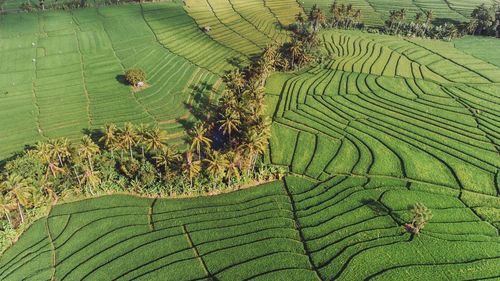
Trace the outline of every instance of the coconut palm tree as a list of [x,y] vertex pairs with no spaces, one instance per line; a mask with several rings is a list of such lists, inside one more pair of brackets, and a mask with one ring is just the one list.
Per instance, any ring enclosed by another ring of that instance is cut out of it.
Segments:
[[133,158],[132,148],[136,143],[136,132],[134,126],[130,123],[125,123],[125,124],[122,130],[120,130],[119,139],[120,145],[124,148],[128,149],[130,153],[130,157]]
[[85,168],[82,177],[82,181],[81,179],[82,184],[89,188],[89,191],[93,196],[94,194],[93,190],[101,183],[100,172],[96,171],[91,170],[93,169]]
[[426,21],[425,22],[427,26],[430,26],[432,22],[432,21],[434,18],[433,11],[431,10],[425,10],[424,13],[426,17]]
[[304,16],[302,12],[299,12],[295,17],[296,23],[297,21],[302,28],[303,24],[304,26],[305,20]]
[[10,226],[13,227],[12,219],[11,218],[10,213],[16,206],[11,197],[6,195],[8,195],[9,194],[0,194],[0,210],[7,219]]
[[156,165],[158,168],[163,167],[166,174],[167,173],[169,172],[171,166],[181,160],[182,158],[175,148],[165,145],[153,158],[155,161]]
[[114,124],[108,124],[104,126],[103,134],[99,140],[99,142],[103,143],[106,149],[108,149],[111,153],[113,158],[114,156],[114,151],[119,148],[118,147],[118,130],[116,125]]
[[191,144],[191,149],[196,149],[198,157],[198,160],[201,160],[201,149],[203,146],[209,148],[212,142],[209,138],[205,136],[207,132],[207,130],[203,124],[199,124],[193,128],[190,133],[192,137]]
[[57,155],[52,151],[54,142],[52,145],[48,143],[44,142],[37,142],[33,151],[36,156],[44,163],[46,163],[47,167],[47,168],[45,176],[46,180],[50,172],[54,178],[58,173],[61,173],[65,171],[60,167],[58,167],[58,164]]
[[289,48],[290,55],[292,60],[291,62],[292,68],[295,68],[295,63],[296,59],[300,58],[303,52],[303,44],[301,41],[297,40],[293,40]]
[[228,135],[231,142],[231,137],[233,132],[238,130],[238,129],[241,124],[241,120],[240,122],[239,118],[236,113],[229,112],[225,112],[225,113],[222,117],[218,122],[219,126],[219,129],[222,130],[224,135]]
[[201,161],[194,161],[193,158],[193,152],[189,150],[185,152],[184,157],[184,161],[181,167],[184,174],[189,179],[191,188],[193,188],[193,178],[197,176],[201,171]]
[[50,150],[50,152],[49,152],[53,158],[57,158],[61,167],[63,167],[63,161],[67,158],[71,156],[70,143],[68,139],[66,138],[60,138],[58,139],[50,139],[48,142],[48,146]]
[[154,153],[154,152],[162,150],[166,145],[165,144],[168,138],[167,132],[158,128],[159,127],[155,127],[147,131],[146,137],[144,141],[146,147],[149,151]]
[[81,140],[81,143],[77,146],[76,150],[78,155],[79,156],[84,159],[87,159],[90,170],[93,171],[93,167],[92,158],[101,151],[98,145],[93,142],[91,138],[87,135],[84,135]]
[[326,19],[324,14],[322,10],[315,4],[314,4],[309,14],[309,18],[308,18],[312,25],[314,33],[315,32],[317,32],[322,24],[324,24]]
[[31,206],[32,202],[31,200],[32,198],[33,188],[29,184],[27,180],[19,175],[13,173],[9,174],[3,183],[4,186],[3,189],[8,191],[8,196],[12,198],[17,206],[22,223],[24,223],[24,215],[23,208]]
[[238,167],[239,163],[239,156],[237,153],[233,152],[229,152],[227,155],[227,159],[229,163],[227,166],[226,172],[226,176],[225,176],[229,187],[230,185],[231,187],[233,180],[233,178],[239,179],[241,176],[240,171]]
[[210,176],[214,179],[218,181],[219,179],[224,177],[226,168],[229,164],[229,162],[220,152],[216,151],[212,151],[212,152],[208,154],[208,158],[204,160],[206,163],[206,170]]
[[149,130],[148,126],[142,123],[140,125],[136,127],[135,132],[136,130],[135,139],[135,144],[140,146],[141,148],[141,153],[144,160],[145,157],[145,150],[147,135],[149,131]]
[[223,77],[224,82],[226,82],[227,86],[231,89],[240,94],[246,82],[245,75],[239,69],[235,69]]

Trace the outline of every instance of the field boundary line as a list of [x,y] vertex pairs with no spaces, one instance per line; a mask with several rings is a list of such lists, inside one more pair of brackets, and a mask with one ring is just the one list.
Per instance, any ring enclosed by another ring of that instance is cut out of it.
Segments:
[[[418,47],[426,50],[431,53],[436,55],[449,62],[465,69],[466,69],[471,72],[488,81],[488,83],[494,83],[496,82],[490,79],[490,78],[479,72],[469,67],[459,63],[454,60],[451,59],[446,57],[439,53],[429,48],[423,46],[406,38],[403,38],[403,40],[412,44]],[[481,84],[486,84],[484,83],[478,83]],[[445,79],[449,81],[451,80],[447,79]]]
[[[161,42],[154,30],[147,19],[144,13],[144,9],[143,4],[140,4],[141,10],[141,14],[144,21],[149,28],[155,39],[158,44],[169,52],[179,57],[180,58],[184,59],[192,64],[197,67],[207,71],[219,77],[222,74],[220,74],[198,64],[194,62],[194,61],[183,56],[167,47],[166,45]],[[208,38],[217,44],[221,46],[237,53],[246,58],[248,57],[248,56],[239,51],[222,44],[211,37],[209,35]],[[189,16],[197,25],[197,22],[186,12],[187,16]]]
[[194,244],[190,235],[184,223],[182,226],[182,228],[183,232],[189,245],[193,250],[195,254],[196,260],[197,258],[200,262],[209,280],[218,280],[218,278],[217,278],[209,271],[205,262],[199,253],[198,249],[197,248]]
[[233,0],[228,0],[228,1],[235,13],[239,15],[243,20],[247,22],[257,30],[255,31],[257,31],[262,34],[266,37],[272,41],[276,41],[275,39],[269,36],[269,34],[268,34],[263,31],[256,25],[247,19],[243,14],[236,10],[232,1]]
[[48,207],[50,208],[48,213],[46,217],[45,218],[45,226],[47,233],[47,237],[49,240],[50,245],[52,254],[52,265],[51,263],[52,270],[51,277],[50,281],[55,281],[56,279],[57,261],[56,248],[54,242],[54,240],[50,231],[49,221],[51,210],[52,212],[53,204]]
[[[38,134],[42,136],[43,138],[48,139],[41,127],[40,120],[41,111],[38,102],[38,98],[35,87],[36,85],[36,81],[38,78],[37,69],[37,65],[38,63],[35,57],[34,68],[33,66],[32,85],[32,97],[34,106],[36,111],[33,117],[34,117],[35,124],[37,128]],[[43,24],[40,20],[40,15],[37,16],[38,29],[38,33],[40,33],[44,31]],[[36,38],[36,45],[38,46],[39,41],[40,39],[40,35],[38,34]],[[35,52],[35,56],[36,58],[36,54]]]
[[[474,120],[476,124],[476,128],[480,131],[484,133],[485,138],[489,140],[489,144],[493,145],[494,148],[500,156],[500,149],[496,143],[493,140],[489,134],[489,133],[482,129],[481,130],[480,122],[481,124],[480,119],[477,115],[476,109],[475,109],[468,104],[467,101],[460,97],[445,87],[441,87],[444,93],[448,94],[450,96],[454,99],[461,105],[470,113]],[[470,94],[467,92],[462,90],[460,90],[466,94]]]
[[[83,84],[83,88],[85,95],[87,104],[86,107],[87,117],[88,121],[87,124],[89,129],[91,128],[92,124],[92,120],[90,112],[90,104],[91,102],[88,90],[85,76],[84,71],[84,67],[83,54],[81,50],[80,44],[80,40],[78,36],[77,31],[74,27],[73,29],[74,33],[76,41],[77,41],[77,47],[80,59],[80,68],[81,76]],[[79,24],[77,19],[74,15],[73,12],[70,12],[73,20],[77,28],[79,29],[81,28]]]
[[150,227],[151,231],[155,231],[154,219],[153,218],[154,212],[154,208],[156,201],[157,203],[158,197],[157,197],[153,199],[152,203],[149,208],[148,215],[148,223]]
[[321,276],[320,271],[319,273],[318,269],[313,262],[312,258],[311,253],[308,247],[303,233],[301,229],[299,220],[298,219],[297,212],[295,204],[295,202],[289,189],[285,178],[283,181],[284,185],[283,186],[285,191],[289,198],[292,209],[293,218],[294,222],[294,227],[298,233],[301,241],[303,245],[304,250],[312,269],[315,273],[317,277],[318,280],[324,280]]

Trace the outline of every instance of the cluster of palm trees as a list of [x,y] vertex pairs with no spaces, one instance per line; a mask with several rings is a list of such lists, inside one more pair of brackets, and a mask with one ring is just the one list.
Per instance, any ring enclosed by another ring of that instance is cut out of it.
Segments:
[[343,4],[339,5],[335,0],[334,3],[330,7],[331,18],[328,25],[332,28],[337,28],[350,29],[355,28],[359,29],[365,27],[361,19],[362,14],[360,9],[354,9],[352,4],[347,5]]
[[410,37],[417,37],[437,39],[444,39],[449,40],[463,36],[463,32],[461,31],[460,26],[457,26],[451,23],[445,23],[441,25],[433,25],[432,22],[434,18],[433,10],[426,10],[423,12],[417,12],[414,19],[409,21],[407,19],[407,9],[401,9],[399,10],[391,10],[389,13],[389,17],[386,21],[385,26],[380,30],[384,33],[392,35],[398,35]]
[[186,157],[185,165],[193,165],[192,173],[195,174],[204,169],[216,182],[225,179],[230,186],[233,179],[239,179],[241,175],[254,173],[257,160],[266,150],[269,142],[271,123],[269,119],[264,113],[264,87],[266,80],[280,59],[277,45],[269,45],[264,51],[261,57],[249,66],[242,69],[232,70],[223,77],[226,87],[219,99],[211,107],[212,111],[207,113],[202,123],[196,124],[190,132],[191,146]]
[[489,7],[488,7],[483,3],[474,9],[471,14],[471,21],[468,22],[465,27],[467,33],[474,35],[481,35],[494,36],[498,38],[500,37],[500,4],[496,3]]

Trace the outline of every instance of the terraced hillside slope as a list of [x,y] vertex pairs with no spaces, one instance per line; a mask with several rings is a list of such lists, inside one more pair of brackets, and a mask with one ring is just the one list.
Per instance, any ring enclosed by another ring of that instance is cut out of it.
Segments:
[[[360,32],[334,30],[321,32],[324,61],[295,73],[275,73],[266,81],[266,110],[273,119],[272,134],[264,162],[286,167],[291,173],[282,180],[218,196],[178,199],[140,198],[122,195],[107,196],[54,206],[48,216],[36,221],[0,259],[0,280],[152,280],[462,280],[498,280],[500,275],[500,69],[494,57],[481,54],[481,40],[467,37],[463,43],[394,37]],[[294,12],[279,0],[254,1],[187,0],[185,10],[175,4],[156,4],[75,11],[61,22],[73,26],[77,21],[80,27],[74,31],[77,42],[85,42],[83,33],[86,29],[93,43],[78,45],[82,80],[74,79],[89,95],[89,109],[96,108],[88,79],[104,77],[102,73],[93,77],[92,67],[111,59],[126,67],[137,64],[167,77],[181,77],[179,73],[191,73],[187,80],[172,80],[181,85],[214,84],[231,62],[245,60],[268,41],[283,40],[285,34],[271,24],[292,21]],[[53,73],[61,74],[55,62],[44,62],[43,37],[32,47],[32,34],[0,41],[0,47],[9,51],[4,59],[22,60],[25,56],[14,50],[15,42],[25,42],[27,54],[43,54],[32,66],[13,71],[5,66],[1,73],[19,84],[25,76],[32,80],[20,87],[27,95],[16,104],[10,94],[0,98],[10,102],[10,117],[22,111],[39,123],[31,120],[33,135],[50,132],[44,122],[43,87],[36,87]],[[137,119],[172,126],[165,112],[153,110],[169,97],[158,95],[159,101],[148,100],[146,93],[154,90],[154,85],[139,95],[129,95],[138,108]],[[433,217],[419,235],[410,235],[402,226],[412,220],[411,207],[418,201],[433,211]],[[48,18],[67,14],[48,13],[43,15],[19,15],[30,26],[29,20],[49,22]],[[163,53],[172,63],[142,62],[143,51],[156,59]],[[456,18],[469,8],[462,2],[451,0],[445,3],[458,6]],[[0,123],[0,129],[19,130],[24,123]],[[114,48],[99,59],[96,47],[103,44]],[[46,35],[73,37],[55,27]],[[23,135],[11,134],[0,137],[7,144]],[[94,110],[86,120],[107,120]],[[384,10],[368,0],[365,9]],[[103,28],[101,37],[91,37],[98,26]],[[416,8],[423,7],[425,1],[411,1]],[[209,33],[200,32],[199,26],[211,26]],[[169,67],[174,74],[167,74],[161,69]],[[177,34],[183,41],[169,40]],[[70,55],[60,62],[71,63]],[[30,115],[33,105],[40,109]]]
[[399,178],[408,178],[434,184],[444,185],[459,191],[466,190],[491,195],[499,196],[500,140],[499,110],[500,106],[500,68],[453,49],[450,43],[428,42],[418,39],[410,40],[387,36],[371,36],[355,32],[324,32],[323,37],[326,51],[334,58],[301,74],[293,75],[279,74],[268,83],[269,104],[277,104],[273,114],[275,120],[270,148],[270,163],[289,166],[294,173],[306,175],[313,178],[324,179],[340,174],[377,175]]
[[[50,12],[26,14],[9,14],[0,16],[0,118],[11,122],[0,122],[0,158],[4,158],[39,139],[62,137],[78,138],[83,130],[99,128],[111,122],[155,123],[170,133],[173,142],[179,142],[184,135],[186,122],[181,122],[190,118],[189,107],[193,94],[209,85],[218,87],[220,77],[225,71],[234,67],[230,62],[237,61],[244,63],[251,56],[259,53],[260,48],[276,40],[284,40],[287,36],[278,23],[282,21],[289,22],[293,19],[293,10],[285,11],[271,1],[264,6],[262,1],[240,2],[233,5],[228,15],[227,6],[213,3],[214,11],[190,17],[182,5],[174,3],[157,3],[114,7],[81,9],[68,12]],[[138,66],[145,70],[150,87],[136,94],[120,78],[126,68]],[[210,24],[214,29],[208,34],[201,31],[202,24]],[[219,16],[232,23],[211,22],[218,19],[219,13],[225,13]],[[264,14],[266,20],[253,23],[257,16]],[[203,7],[199,1],[187,10]],[[258,42],[257,46],[247,42]]]
[[[325,181],[318,181],[289,177],[284,180],[229,194],[206,198],[171,200],[138,198],[129,196],[109,196],[56,206],[47,218],[37,221],[24,235],[0,260],[0,279],[5,280],[75,280],[281,280],[285,278],[291,280],[390,280],[415,277],[434,280],[495,278],[500,276],[500,242],[497,230],[498,224],[488,221],[488,210],[499,206],[498,198],[467,193],[459,197],[448,187],[435,185],[430,193],[427,184],[401,179],[388,179],[384,177],[337,176]],[[402,231],[400,224],[411,219],[407,206],[417,200],[424,203],[434,211],[435,217],[422,234],[414,237]]]

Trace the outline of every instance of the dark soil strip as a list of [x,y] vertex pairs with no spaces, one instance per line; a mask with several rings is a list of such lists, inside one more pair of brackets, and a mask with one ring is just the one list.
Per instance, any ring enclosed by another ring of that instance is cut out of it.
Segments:
[[286,180],[282,182],[284,182],[284,188],[290,199],[290,202],[292,207],[292,211],[295,223],[295,227],[299,235],[304,248],[305,253],[309,260],[311,266],[313,270],[316,274],[319,280],[324,280],[321,276],[317,268],[313,262],[312,257],[307,245],[306,240],[300,226],[300,223],[297,216],[296,212],[297,212],[294,200],[293,199],[292,195],[288,187]]
[[185,225],[182,225],[182,228],[185,235],[191,248],[192,248],[194,252],[196,257],[200,262],[203,268],[209,279],[210,280],[218,280],[217,278],[210,273],[205,262],[200,255],[190,236],[188,231],[187,230]]

